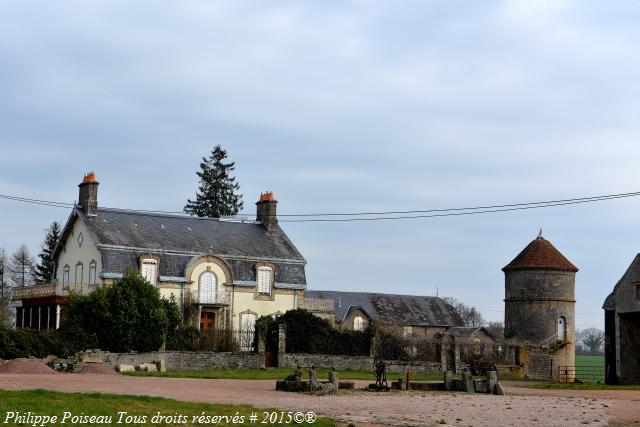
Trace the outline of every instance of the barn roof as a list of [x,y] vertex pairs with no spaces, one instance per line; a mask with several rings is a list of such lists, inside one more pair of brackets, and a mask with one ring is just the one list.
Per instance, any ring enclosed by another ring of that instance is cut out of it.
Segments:
[[547,240],[540,236],[531,242],[508,264],[501,270],[508,271],[522,269],[534,269],[563,270],[577,272],[578,268],[571,263],[566,257]]
[[359,307],[375,321],[386,324],[413,326],[462,326],[462,321],[452,306],[440,298],[436,297],[356,292],[326,291],[307,290],[304,297],[329,299],[334,301],[334,308],[337,322],[341,322],[347,315],[352,307]]

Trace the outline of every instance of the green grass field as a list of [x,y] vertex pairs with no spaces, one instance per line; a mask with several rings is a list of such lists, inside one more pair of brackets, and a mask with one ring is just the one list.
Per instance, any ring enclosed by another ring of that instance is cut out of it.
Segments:
[[[247,405],[227,405],[184,402],[154,397],[105,394],[97,393],[62,393],[42,390],[28,391],[14,391],[0,390],[0,425],[24,425],[28,426],[55,425],[135,425],[137,420],[139,425],[188,426],[211,424],[219,426],[247,426],[251,425],[272,426],[284,425],[283,423],[268,421],[262,425],[266,410],[268,415],[277,411],[278,417],[281,411],[274,409],[257,409]],[[43,416],[57,416],[58,420],[54,423],[39,422],[34,424],[34,420],[17,420],[10,413],[25,415],[29,412],[34,415]],[[101,423],[97,420],[67,418],[62,423],[65,411],[75,416],[111,416],[111,422]],[[290,424],[302,426],[327,427],[335,426],[334,420],[327,418],[319,418],[314,423]],[[164,416],[173,416],[182,415],[187,418],[170,420],[165,419],[155,423],[153,417],[159,413]],[[208,416],[229,417],[216,420],[197,420],[201,415]],[[249,417],[254,411],[258,417],[257,422],[250,422]],[[233,416],[244,417],[244,422],[234,422]],[[121,416],[117,412],[127,412]],[[284,413],[285,420],[288,413]]]
[[[137,371],[135,372],[127,372],[126,375],[137,376],[147,376],[177,378],[223,379],[246,379],[269,380],[283,379],[292,374],[292,369],[286,368],[270,368],[265,370],[255,369],[214,369],[190,371],[146,372]],[[351,370],[337,370],[339,380],[366,380],[375,381],[375,375],[373,371]],[[413,381],[442,380],[442,374],[412,374],[411,377]],[[327,369],[318,369],[318,379],[327,379],[329,370]],[[387,373],[388,381],[396,380],[404,375],[401,373],[392,373]],[[304,370],[303,379],[308,379],[308,370]]]
[[589,366],[600,366],[604,369],[605,360],[603,356],[578,355],[576,355],[576,367]]

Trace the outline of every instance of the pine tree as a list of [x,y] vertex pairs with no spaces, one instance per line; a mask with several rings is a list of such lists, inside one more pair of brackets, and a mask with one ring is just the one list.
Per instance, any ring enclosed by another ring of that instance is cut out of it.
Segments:
[[199,185],[195,200],[188,199],[187,203],[184,208],[184,212],[193,215],[201,217],[210,217],[217,218],[228,215],[235,215],[243,208],[242,195],[238,191],[240,187],[231,174],[235,168],[235,162],[224,163],[223,161],[228,157],[226,151],[220,145],[216,145],[212,151],[211,155],[208,159],[203,157],[200,166],[201,170],[197,174],[200,179]]
[[9,270],[10,276],[14,286],[25,286],[33,284],[34,268],[34,261],[27,248],[23,243],[12,255]]
[[8,268],[6,256],[4,248],[0,248],[0,299],[5,296],[6,292],[8,295],[8,285],[5,281],[5,272],[7,272],[7,266]]
[[55,275],[54,269],[55,265],[54,252],[55,248],[59,241],[61,232],[60,224],[55,220],[47,230],[45,238],[42,245],[42,250],[39,255],[40,261],[35,270],[35,279],[36,283],[50,283]]

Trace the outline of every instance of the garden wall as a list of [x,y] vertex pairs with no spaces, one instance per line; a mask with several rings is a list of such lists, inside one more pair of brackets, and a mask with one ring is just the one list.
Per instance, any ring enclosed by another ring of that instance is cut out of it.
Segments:
[[[313,366],[317,368],[325,368],[346,369],[372,371],[374,370],[374,359],[370,357],[359,356],[326,355],[310,354],[279,354],[278,365],[281,367],[294,368],[298,365],[305,368]],[[421,362],[413,361],[405,364],[401,362],[393,361],[385,361],[387,372],[403,372],[406,367],[410,367],[412,373],[442,373],[440,362]]]
[[170,351],[166,352],[132,353],[113,353],[98,351],[90,351],[85,354],[90,357],[96,357],[113,366],[120,364],[136,365],[146,363],[151,363],[158,360],[163,359],[168,370],[198,370],[216,368],[256,368],[258,365],[258,355],[254,353],[210,352],[174,352]]

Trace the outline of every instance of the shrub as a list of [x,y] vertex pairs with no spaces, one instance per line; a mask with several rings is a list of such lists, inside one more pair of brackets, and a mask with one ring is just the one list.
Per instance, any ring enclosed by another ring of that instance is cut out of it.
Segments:
[[45,357],[49,355],[55,355],[63,357],[73,354],[83,349],[94,346],[95,342],[91,337],[86,335],[83,331],[74,330],[61,331],[41,332],[26,329],[18,330],[14,330],[4,327],[0,327],[0,358],[8,359],[20,357]]
[[176,330],[180,322],[180,312],[175,301],[163,300],[158,290],[133,269],[126,269],[122,278],[112,285],[96,288],[92,293],[86,296],[75,295],[68,300],[61,329],[78,328],[89,336],[95,336],[98,348],[116,352],[127,352],[133,350],[143,352],[158,350],[166,339],[168,329]]

